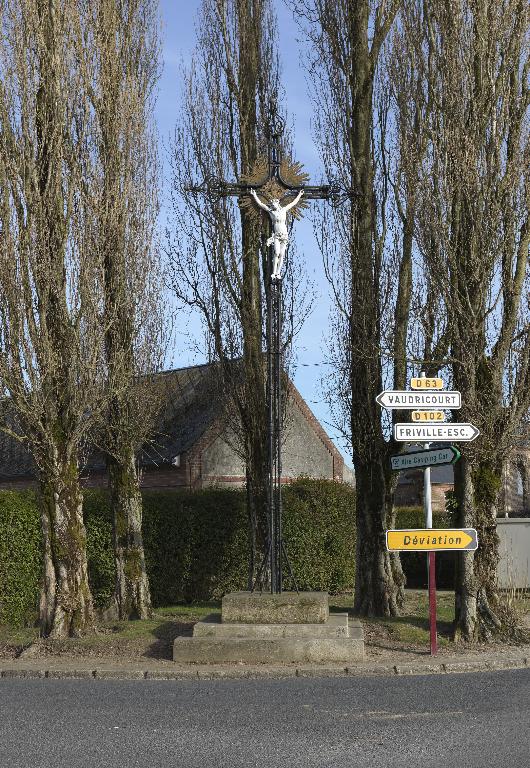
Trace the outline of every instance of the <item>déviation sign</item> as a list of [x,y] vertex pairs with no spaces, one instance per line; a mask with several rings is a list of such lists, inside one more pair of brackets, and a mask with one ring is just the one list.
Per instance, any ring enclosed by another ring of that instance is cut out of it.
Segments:
[[427,551],[476,550],[478,546],[477,532],[474,528],[464,529],[428,529],[386,530],[387,550],[392,551]]

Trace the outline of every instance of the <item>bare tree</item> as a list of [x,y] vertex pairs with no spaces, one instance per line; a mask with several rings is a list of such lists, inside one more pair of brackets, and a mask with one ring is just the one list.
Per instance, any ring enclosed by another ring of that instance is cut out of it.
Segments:
[[79,4],[71,0],[1,0],[0,13],[0,383],[16,413],[18,425],[15,435],[26,442],[37,465],[41,490],[41,515],[44,549],[44,572],[40,611],[41,633],[55,637],[79,634],[91,626],[93,615],[89,586],[78,462],[79,450],[96,414],[105,406],[101,378],[104,331],[101,315],[101,262],[92,244],[92,221],[83,192],[87,179],[93,178],[90,107],[82,83],[83,19]]
[[424,44],[415,48],[417,67],[422,69],[422,90],[432,93],[432,109],[429,119],[429,141],[418,189],[418,240],[431,277],[446,306],[450,362],[454,384],[462,393],[463,406],[458,419],[476,424],[482,432],[479,438],[463,450],[462,460],[455,467],[456,524],[478,528],[479,548],[476,553],[460,553],[457,572],[455,636],[468,640],[490,637],[492,633],[512,631],[515,617],[501,605],[496,580],[498,553],[496,521],[503,464],[515,442],[519,426],[530,405],[529,240],[528,41],[529,5],[519,0],[488,0],[444,2],[433,0],[427,4]]
[[[228,197],[218,197],[217,179],[236,180],[259,183],[267,173],[264,142],[270,122],[270,105],[278,102],[279,80],[276,46],[276,23],[270,0],[203,0],[199,17],[198,43],[192,65],[186,74],[181,120],[176,129],[173,151],[174,189],[174,228],[168,239],[174,270],[173,288],[181,301],[199,311],[205,327],[209,358],[220,362],[221,385],[227,410],[237,417],[231,419],[238,449],[246,465],[248,511],[254,545],[249,577],[254,573],[254,549],[264,552],[267,536],[267,432],[265,386],[263,298],[259,271],[266,275],[264,264],[266,252],[261,234],[263,227],[249,200],[240,199],[237,206]],[[295,324],[294,294],[289,286],[286,298],[288,316]],[[190,191],[191,186],[204,182],[204,194]],[[299,175],[299,169],[292,166],[285,171]],[[233,365],[237,358],[242,358],[242,364]]]
[[[328,178],[336,178],[346,193],[346,201],[321,218],[318,234],[335,306],[331,332],[331,360],[335,367],[330,379],[330,399],[335,405],[339,424],[352,447],[356,481],[356,518],[357,536],[355,610],[364,615],[396,615],[402,602],[404,580],[398,557],[386,552],[385,530],[394,524],[393,499],[396,480],[390,469],[390,455],[400,447],[385,438],[389,427],[374,399],[384,386],[405,388],[407,372],[407,350],[413,282],[412,235],[416,204],[414,189],[414,164],[391,160],[389,137],[392,133],[390,83],[383,67],[383,48],[400,6],[399,1],[377,3],[322,0],[301,0],[295,5],[312,44],[309,63],[316,115],[315,132]],[[410,117],[420,135],[421,112]],[[406,111],[406,105],[397,100],[398,110]],[[397,136],[395,149],[399,150],[401,137]]]
[[116,578],[115,602],[119,619],[147,618],[152,610],[142,539],[142,505],[136,462],[137,452],[149,435],[157,405],[156,393],[147,376],[161,367],[165,348],[161,267],[154,236],[158,207],[158,163],[153,125],[153,89],[158,78],[159,56],[157,0],[96,0],[91,6],[90,20],[93,45],[92,67],[85,72],[95,118],[95,143],[98,173],[97,181],[87,192],[93,205],[96,245],[103,259],[105,338],[109,406],[95,439],[106,452],[113,517]]

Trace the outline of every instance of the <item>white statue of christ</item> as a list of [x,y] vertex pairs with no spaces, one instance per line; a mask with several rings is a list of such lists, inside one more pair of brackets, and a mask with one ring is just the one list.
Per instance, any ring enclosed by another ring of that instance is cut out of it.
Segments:
[[281,207],[279,198],[272,198],[270,206],[262,202],[256,193],[255,189],[250,189],[250,193],[258,206],[269,214],[272,222],[273,233],[267,241],[267,246],[274,245],[274,255],[271,279],[276,280],[280,279],[286,250],[289,239],[286,220],[288,211],[297,205],[305,191],[300,190],[295,199],[283,207]]

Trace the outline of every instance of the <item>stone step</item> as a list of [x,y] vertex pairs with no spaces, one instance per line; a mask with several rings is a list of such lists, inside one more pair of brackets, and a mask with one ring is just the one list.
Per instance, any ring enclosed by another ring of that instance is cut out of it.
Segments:
[[178,637],[174,642],[174,662],[203,664],[242,663],[287,664],[297,662],[315,663],[338,662],[348,663],[362,661],[364,657],[364,638],[298,638],[288,637],[269,639],[262,638],[212,637]]
[[348,613],[344,613],[330,614],[327,622],[316,624],[265,624],[229,623],[222,621],[219,614],[213,614],[208,616],[203,620],[196,623],[193,632],[193,637],[197,637],[268,638],[285,638],[289,637],[312,638],[326,638],[349,637]]

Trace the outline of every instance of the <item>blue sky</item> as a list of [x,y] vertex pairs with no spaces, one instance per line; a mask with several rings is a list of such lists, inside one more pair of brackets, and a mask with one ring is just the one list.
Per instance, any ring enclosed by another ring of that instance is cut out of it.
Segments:
[[[311,222],[307,216],[296,224],[296,241],[300,258],[305,260],[307,273],[314,284],[316,299],[313,309],[297,339],[296,348],[298,365],[294,379],[297,387],[350,464],[350,459],[340,439],[335,439],[336,433],[329,423],[330,415],[321,395],[320,378],[327,368],[323,363],[325,336],[327,330],[330,301],[328,287],[324,277],[320,255],[313,233]],[[161,0],[164,69],[160,80],[156,116],[161,142],[161,155],[164,162],[165,188],[164,193],[167,199],[169,176],[167,149],[176,119],[178,107],[180,63],[189,61],[195,43],[195,25],[201,0]],[[296,159],[303,164],[314,183],[318,183],[322,173],[317,150],[311,134],[311,109],[305,75],[300,62],[301,43],[297,40],[300,34],[291,12],[281,0],[273,0],[279,24],[283,84],[288,111],[294,126],[294,143]],[[190,348],[185,336],[177,332],[173,362],[176,367],[202,362]],[[163,208],[161,222],[164,228],[166,213]]]

